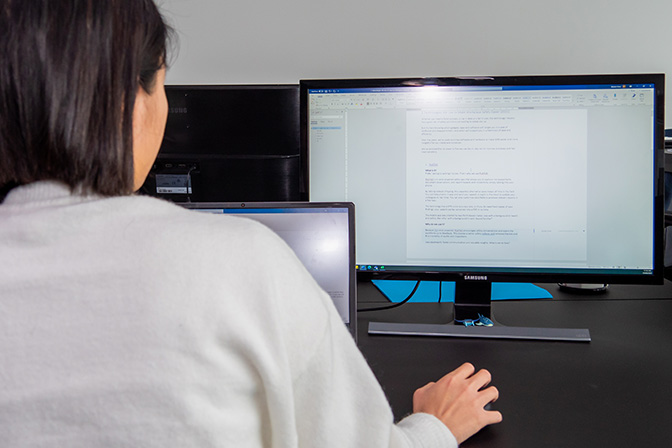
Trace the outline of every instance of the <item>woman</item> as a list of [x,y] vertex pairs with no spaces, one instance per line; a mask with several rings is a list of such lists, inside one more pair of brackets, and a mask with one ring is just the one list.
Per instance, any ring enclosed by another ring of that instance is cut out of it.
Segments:
[[413,414],[395,425],[384,395],[328,298],[281,240],[261,225],[238,218],[195,214],[167,202],[130,194],[141,186],[158,151],[168,111],[164,88],[167,29],[152,0],[0,0],[0,187],[6,195],[0,213],[0,446],[280,446],[454,446],[487,425],[501,420],[500,413],[482,409],[498,396],[488,374],[467,364],[415,393]]

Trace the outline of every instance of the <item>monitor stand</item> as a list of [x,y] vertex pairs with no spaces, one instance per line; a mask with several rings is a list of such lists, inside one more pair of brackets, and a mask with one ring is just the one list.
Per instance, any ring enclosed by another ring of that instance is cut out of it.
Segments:
[[[399,323],[383,322],[369,322],[368,334],[379,335],[432,336],[445,337],[504,339],[540,340],[556,341],[591,342],[589,329],[517,327],[505,326],[497,323],[492,315],[491,300],[491,293],[492,283],[488,281],[456,281],[454,312],[454,322],[445,324]],[[465,326],[462,322],[466,320],[475,320],[479,319],[479,313],[495,322],[493,326]]]

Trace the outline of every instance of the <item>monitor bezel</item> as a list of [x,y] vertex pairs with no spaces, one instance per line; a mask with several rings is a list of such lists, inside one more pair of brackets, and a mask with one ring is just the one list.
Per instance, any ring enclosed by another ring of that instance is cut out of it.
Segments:
[[663,251],[664,209],[664,123],[665,75],[661,73],[633,73],[629,74],[543,75],[504,76],[434,77],[335,79],[307,79],[299,81],[300,109],[300,133],[302,168],[306,182],[302,188],[308,195],[310,180],[309,162],[310,154],[308,140],[308,89],[332,89],[427,86],[532,86],[654,84],[654,161],[653,186],[654,214],[653,269],[649,272],[627,273],[615,271],[611,273],[579,272],[544,272],[544,269],[518,268],[512,271],[499,267],[457,267],[439,271],[423,266],[416,269],[412,266],[403,269],[380,271],[357,271],[358,280],[384,279],[399,280],[485,281],[494,282],[577,283],[650,284],[662,284],[664,280]]

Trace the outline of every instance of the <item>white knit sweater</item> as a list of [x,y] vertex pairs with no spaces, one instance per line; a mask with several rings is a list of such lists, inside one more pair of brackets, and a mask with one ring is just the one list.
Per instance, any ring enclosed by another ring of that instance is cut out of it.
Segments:
[[432,415],[416,414],[395,425],[386,398],[326,294],[322,292],[282,240],[256,222],[240,218],[196,213],[157,199],[133,196],[110,198],[72,195],[66,187],[53,182],[41,182],[13,190],[0,207],[0,447],[367,447],[456,447],[452,433]]

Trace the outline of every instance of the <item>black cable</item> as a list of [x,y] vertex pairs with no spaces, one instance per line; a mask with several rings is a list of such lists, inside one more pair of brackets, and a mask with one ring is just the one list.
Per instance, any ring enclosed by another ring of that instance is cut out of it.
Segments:
[[373,311],[377,311],[386,310],[398,307],[408,302],[413,296],[419,287],[421,281],[418,280],[410,294],[405,299],[400,302],[390,305],[382,307],[375,307],[371,308],[359,309],[356,311],[360,312]]
[[190,190],[191,182],[191,176],[192,170],[193,172],[196,167],[192,165],[186,174],[187,179],[186,184],[186,192],[185,190],[186,198],[186,202],[190,203],[191,201],[191,194],[189,190]]
[[438,303],[441,303],[442,297],[442,281],[440,281],[438,282],[439,286],[438,301]]

